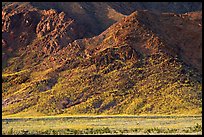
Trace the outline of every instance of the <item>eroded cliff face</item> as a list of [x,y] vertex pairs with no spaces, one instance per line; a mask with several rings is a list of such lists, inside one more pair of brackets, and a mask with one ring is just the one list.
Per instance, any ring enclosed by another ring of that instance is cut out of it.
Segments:
[[[6,58],[14,53],[14,51],[18,50],[19,47],[26,47],[35,37],[35,29],[40,18],[36,10],[33,10],[29,11],[24,8],[26,7],[21,6],[18,8],[17,9],[15,5],[11,5],[10,8],[6,8],[2,10],[2,41],[3,59]],[[33,18],[36,18],[36,20],[33,20]]]
[[[83,114],[87,113],[100,114],[201,114],[202,98],[201,94],[202,82],[202,38],[202,12],[193,12],[186,14],[163,13],[138,10],[127,16],[118,14],[119,21],[113,24],[97,36],[94,31],[86,32],[91,28],[86,28],[81,21],[72,18],[73,14],[67,14],[66,12],[49,9],[44,10],[34,7],[28,3],[12,3],[2,8],[2,54],[3,58],[2,91],[2,106],[4,115],[22,112],[36,112],[47,115],[62,114]],[[117,12],[109,9],[110,12],[106,12],[107,17],[111,16],[111,12]],[[90,38],[90,34],[95,36]],[[100,7],[104,4],[95,7]],[[80,4],[74,3],[79,6]]]
[[33,7],[29,3],[21,4],[16,4],[14,3],[3,8],[2,13],[2,37],[3,59],[5,60],[11,56],[15,56],[18,50],[26,49],[30,47],[31,49],[38,48],[39,52],[43,54],[50,55],[50,53],[58,51],[61,48],[71,42],[83,36],[83,28],[81,31],[80,25],[77,25],[73,19],[67,17],[64,12],[58,13],[54,10],[50,9],[51,10],[39,10]]

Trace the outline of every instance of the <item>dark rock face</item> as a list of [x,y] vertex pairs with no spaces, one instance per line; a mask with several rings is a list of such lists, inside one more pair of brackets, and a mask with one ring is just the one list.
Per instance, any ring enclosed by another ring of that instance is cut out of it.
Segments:
[[23,6],[23,5],[14,3],[3,8],[2,13],[2,34],[3,55],[3,60],[4,67],[9,57],[15,56],[15,51],[22,50],[26,49],[29,45],[32,50],[36,47],[39,51],[39,43],[41,48],[40,52],[44,54],[50,54],[53,52],[55,52],[69,43],[83,36],[83,28],[81,31],[80,25],[77,25],[73,19],[69,18],[62,12],[58,13],[54,10],[49,10],[47,11],[43,10],[41,11],[35,8],[28,4]]
[[109,48],[101,52],[95,56],[92,58],[94,58],[94,62],[92,63],[96,64],[97,67],[102,68],[112,63],[116,60],[120,60],[124,61],[131,60],[133,62],[137,61],[139,58],[139,56],[135,50],[129,46],[121,46],[123,47],[113,48]]

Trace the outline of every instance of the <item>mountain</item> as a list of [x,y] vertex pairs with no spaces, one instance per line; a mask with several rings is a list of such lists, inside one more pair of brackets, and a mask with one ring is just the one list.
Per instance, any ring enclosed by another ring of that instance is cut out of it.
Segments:
[[[92,37],[99,34],[110,26],[118,21],[123,17],[130,14],[135,11],[138,10],[145,10],[161,12],[171,12],[181,14],[188,12],[201,11],[202,9],[202,3],[198,2],[27,2],[27,4],[29,4],[42,10],[48,10],[53,9],[57,11],[58,12],[65,12],[67,16],[68,16],[84,26],[83,30],[85,30],[85,35],[82,37]],[[2,5],[6,5],[10,4],[10,2],[3,2]],[[15,4],[19,4],[24,3],[26,2],[19,2]]]
[[[6,115],[20,113],[36,113],[48,115],[63,114],[170,114],[201,114],[202,110],[202,23],[202,11],[177,14],[154,10],[139,10],[135,11],[130,14],[128,8],[137,7],[132,3],[71,3],[66,10],[60,7],[61,11],[58,9],[50,9],[50,6],[59,7],[59,5],[65,8],[68,3],[10,3],[2,7],[2,65],[3,70],[2,79],[2,114]],[[176,6],[164,3],[171,10],[177,9]],[[111,7],[108,13],[103,10],[104,5]],[[74,8],[82,5],[82,12]],[[96,16],[91,10],[88,5],[94,9]],[[149,3],[147,7],[155,7]],[[92,21],[87,25],[83,25],[88,21]],[[103,25],[102,24],[108,20],[111,21]],[[82,13],[76,14],[75,10]],[[179,8],[177,12],[183,12]],[[87,6],[87,10],[83,9]]]

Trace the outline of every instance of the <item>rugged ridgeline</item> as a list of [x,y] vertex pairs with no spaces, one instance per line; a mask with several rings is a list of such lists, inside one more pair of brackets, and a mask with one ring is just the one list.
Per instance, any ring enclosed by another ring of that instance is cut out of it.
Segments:
[[[67,15],[83,26],[86,26],[82,29],[85,30],[85,36],[88,37],[92,37],[99,34],[103,31],[107,29],[109,26],[118,21],[123,17],[126,15],[128,15],[137,10],[146,10],[160,12],[160,13],[165,12],[171,12],[181,14],[188,12],[201,11],[202,9],[202,3],[198,2],[27,2],[27,4],[29,4],[40,9],[45,10],[55,9],[58,13],[63,11]],[[2,6],[7,5],[11,3],[12,2],[2,2]],[[25,2],[17,2],[20,4],[25,4]]]
[[58,12],[54,10],[41,10],[34,7],[28,3],[22,4],[11,4],[3,7],[2,12],[2,49],[3,63],[2,86],[2,110],[3,115],[19,113],[36,113],[49,115],[60,114],[168,114],[201,114],[202,100],[202,39],[202,12],[194,12],[186,14],[163,13],[144,11],[137,11],[128,16],[121,15],[121,19],[100,34],[89,38],[85,38],[88,34],[84,25],[69,16],[63,12]]

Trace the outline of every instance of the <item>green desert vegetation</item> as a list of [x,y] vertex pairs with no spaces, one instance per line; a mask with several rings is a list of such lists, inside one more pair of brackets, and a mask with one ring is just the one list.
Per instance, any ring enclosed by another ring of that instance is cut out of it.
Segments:
[[[125,65],[119,66],[118,70],[110,70],[111,63],[98,71],[95,64],[84,67],[79,67],[68,69],[58,72],[53,68],[46,69],[41,71],[31,72],[29,69],[13,73],[3,73],[3,98],[15,99],[24,97],[26,99],[17,101],[11,104],[8,104],[3,107],[3,114],[12,114],[20,111],[15,111],[20,104],[24,111],[31,110],[49,115],[64,113],[65,114],[83,114],[87,113],[98,114],[141,114],[145,113],[154,114],[180,114],[184,113],[191,114],[197,114],[201,113],[201,94],[202,88],[201,83],[194,80],[196,76],[188,77],[185,75],[191,75],[188,67],[172,58],[172,59],[165,56],[160,56],[155,60],[155,56],[143,56],[135,63],[130,63],[120,60]],[[13,83],[15,83],[15,88],[12,87]],[[187,72],[184,76],[183,71]],[[109,70],[105,74],[105,70]],[[134,67],[138,65],[141,67]],[[15,93],[12,96],[11,93]]]
[[201,134],[202,130],[201,116],[110,116],[112,115],[106,116],[94,116],[88,115],[90,116],[75,116],[65,117],[61,116],[53,117],[24,118],[7,118],[2,120],[2,135],[12,135],[25,134],[32,135],[30,134],[39,135],[53,135],[86,134],[144,134]]

